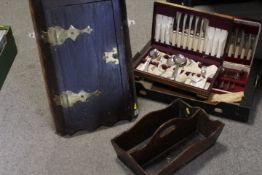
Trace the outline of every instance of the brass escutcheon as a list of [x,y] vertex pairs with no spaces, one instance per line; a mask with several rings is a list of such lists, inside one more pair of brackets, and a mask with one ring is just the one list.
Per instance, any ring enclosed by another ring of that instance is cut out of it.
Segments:
[[118,65],[119,64],[118,51],[116,47],[112,49],[113,50],[109,52],[105,52],[104,55],[103,59],[107,62],[105,63],[110,63]]

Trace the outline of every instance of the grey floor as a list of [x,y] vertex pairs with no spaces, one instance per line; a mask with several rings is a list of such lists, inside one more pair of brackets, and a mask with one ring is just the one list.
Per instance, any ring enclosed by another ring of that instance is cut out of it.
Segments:
[[[132,174],[123,164],[116,159],[116,155],[110,143],[111,138],[132,126],[135,122],[122,124],[108,129],[101,129],[94,133],[88,134],[84,134],[71,138],[64,138],[57,135],[55,133],[49,109],[42,75],[35,40],[29,37],[29,33],[33,32],[32,24],[27,0],[0,0],[0,24],[10,24],[13,28],[19,52],[4,86],[0,94],[0,175],[7,175],[118,175]],[[181,175],[261,175],[262,169],[262,111],[260,95],[262,91],[260,89],[256,98],[257,106],[253,113],[252,118],[249,124],[244,124],[232,121],[221,119],[227,124],[216,145],[182,169],[176,174]],[[130,27],[131,42],[134,54],[143,47],[150,37],[153,0],[128,0],[127,3],[129,18],[135,20],[136,24]],[[227,6],[215,6],[211,8],[219,11],[223,11],[234,14],[239,12],[244,16],[252,15],[257,18],[261,18],[261,4],[257,3],[242,4]],[[139,99],[141,110],[141,116],[150,111],[160,109],[166,105],[142,99]],[[253,9],[257,9],[256,13]]]

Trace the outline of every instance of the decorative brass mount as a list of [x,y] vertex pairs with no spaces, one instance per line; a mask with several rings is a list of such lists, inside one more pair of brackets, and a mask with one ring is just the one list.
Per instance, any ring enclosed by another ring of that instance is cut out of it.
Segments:
[[115,47],[111,50],[113,51],[107,52],[106,51],[103,58],[106,62],[107,63],[112,63],[117,65],[119,64],[118,51],[116,47]]
[[96,96],[100,96],[102,92],[98,91],[99,90],[89,93],[82,90],[78,93],[74,93],[70,91],[66,91],[64,92],[60,95],[55,95],[54,100],[57,106],[62,106],[64,108],[68,108],[73,107],[76,103],[81,102],[87,102],[91,97]]
[[71,39],[75,42],[79,35],[84,33],[91,34],[93,30],[90,26],[88,26],[85,28],[81,30],[82,29],[78,29],[71,25],[69,28],[70,29],[65,29],[59,26],[52,27],[48,28],[48,31],[42,33],[42,37],[45,41],[53,46],[62,45],[66,40],[70,38]]

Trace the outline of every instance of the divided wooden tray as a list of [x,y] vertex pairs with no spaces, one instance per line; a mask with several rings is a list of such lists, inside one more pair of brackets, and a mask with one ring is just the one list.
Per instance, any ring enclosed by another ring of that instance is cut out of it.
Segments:
[[112,143],[119,159],[123,161],[133,172],[139,175],[170,175],[194,158],[212,146],[216,142],[224,127],[224,123],[218,121],[214,121],[209,118],[206,112],[199,108],[192,107],[180,100],[177,100],[168,107],[164,109],[150,113],[143,117],[135,126],[118,136],[112,139]]

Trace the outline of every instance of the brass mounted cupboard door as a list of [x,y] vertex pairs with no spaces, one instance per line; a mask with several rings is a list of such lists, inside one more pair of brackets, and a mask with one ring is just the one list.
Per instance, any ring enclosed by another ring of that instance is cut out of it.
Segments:
[[[126,24],[126,15],[124,2],[120,0],[37,0],[31,0],[32,15],[34,20],[37,33],[41,57],[45,74],[51,107],[55,119],[58,132],[62,134],[73,134],[80,130],[92,131],[103,125],[110,126],[121,120],[131,120],[135,115],[135,100],[133,80],[131,69],[131,60],[130,49]],[[128,39],[124,40],[125,36]]]

